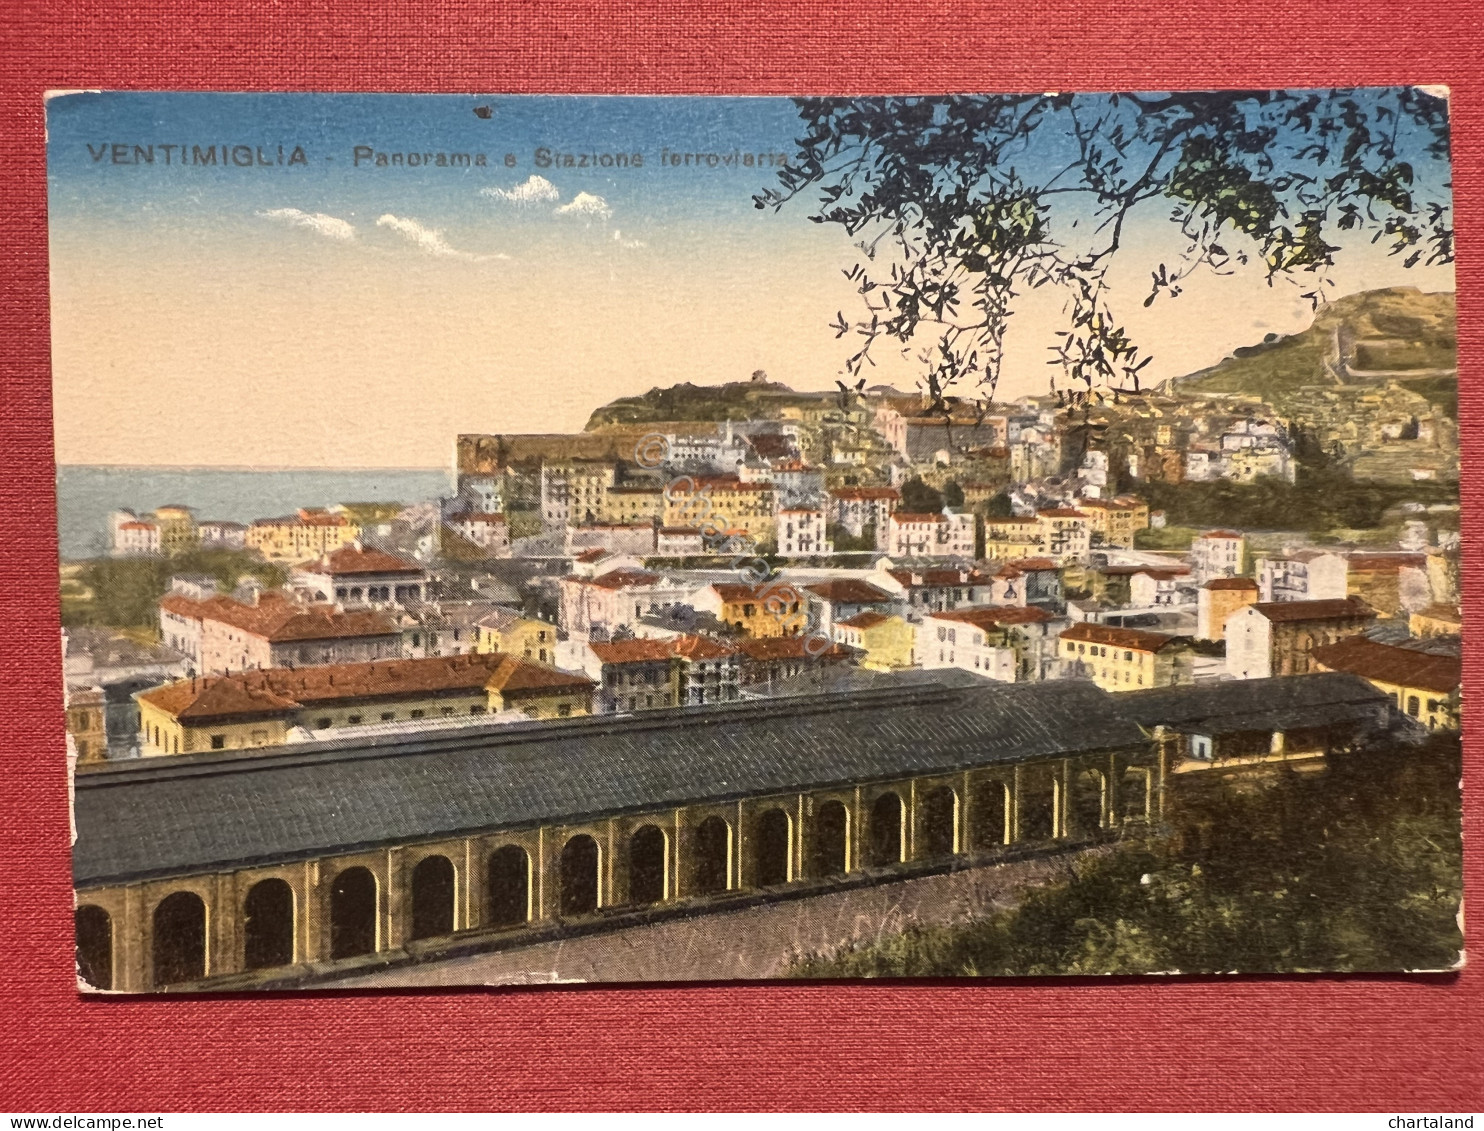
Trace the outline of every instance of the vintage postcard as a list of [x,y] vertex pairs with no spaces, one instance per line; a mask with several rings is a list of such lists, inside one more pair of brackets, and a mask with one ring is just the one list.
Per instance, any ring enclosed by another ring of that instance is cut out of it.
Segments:
[[67,92],[47,99],[55,424],[78,975],[83,990],[135,992],[715,979],[1450,970],[1461,964],[1459,419],[1447,90],[1396,88],[792,99]]

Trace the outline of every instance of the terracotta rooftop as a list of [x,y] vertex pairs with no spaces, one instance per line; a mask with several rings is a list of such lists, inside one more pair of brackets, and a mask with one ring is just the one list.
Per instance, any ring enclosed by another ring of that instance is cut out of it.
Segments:
[[1061,507],[1037,511],[1038,517],[1065,518],[1084,518],[1088,517],[1084,512],[1075,508]]
[[1197,537],[1207,539],[1242,539],[1244,536],[1241,532],[1227,529],[1219,529],[1204,532]]
[[927,614],[932,619],[953,621],[967,623],[986,629],[1001,625],[1028,624],[1043,623],[1054,619],[1051,614],[1036,606],[1020,607],[1013,606],[999,607],[979,607]]
[[806,591],[827,601],[838,603],[852,603],[865,604],[890,602],[892,598],[891,594],[863,580],[854,578],[842,578],[804,586]]
[[1312,648],[1310,655],[1315,662],[1330,670],[1348,672],[1373,681],[1449,694],[1461,686],[1461,659],[1453,656],[1426,653],[1373,641],[1362,636],[1355,636],[1333,644]]
[[1079,623],[1071,626],[1060,634],[1060,639],[1149,652],[1157,652],[1176,641],[1177,637],[1161,633],[1090,623]]
[[232,716],[278,714],[288,710],[348,700],[402,698],[447,692],[475,692],[484,690],[497,675],[503,685],[496,690],[542,687],[592,685],[588,679],[497,653],[317,666],[298,669],[276,668],[179,681],[139,694],[138,699],[185,721],[223,718]]
[[1357,597],[1349,597],[1341,599],[1257,603],[1250,607],[1274,623],[1287,623],[1314,620],[1331,620],[1361,617],[1374,617],[1376,614],[1365,601]]
[[423,573],[422,567],[416,563],[379,550],[352,545],[339,548],[302,567],[309,572],[325,573],[332,576],[366,574],[394,574],[419,575]]
[[946,516],[940,513],[928,513],[896,512],[891,515],[890,521],[898,525],[915,524],[942,523],[947,521]]
[[603,588],[612,590],[653,585],[661,580],[660,575],[637,569],[616,569],[587,580],[590,584]]
[[665,661],[671,658],[670,642],[666,640],[645,638],[636,638],[616,641],[590,642],[588,646],[596,657],[604,664]]
[[839,622],[841,627],[845,627],[862,629],[874,627],[883,623],[892,618],[878,612],[869,610],[860,613],[846,620]]
[[1203,587],[1208,590],[1231,590],[1252,591],[1258,589],[1258,585],[1253,579],[1242,577],[1232,577],[1230,578],[1218,578],[1207,582]]
[[1427,618],[1461,625],[1462,621],[1460,609],[1455,605],[1435,603],[1427,606],[1417,614]]
[[853,650],[839,644],[832,644],[828,648],[816,650],[807,646],[810,640],[802,635],[789,637],[743,638],[736,641],[736,648],[752,661],[764,661],[782,659],[838,660],[849,656]]
[[1019,559],[1006,563],[1023,572],[1050,571],[1056,571],[1060,569],[1053,559],[1038,557]]
[[900,498],[900,493],[896,488],[888,487],[844,487],[831,490],[829,494],[835,499],[843,501],[893,500]]
[[372,611],[343,611],[303,606],[288,600],[281,594],[270,591],[262,594],[257,605],[247,605],[219,594],[200,601],[177,594],[166,594],[158,604],[162,610],[189,619],[223,623],[273,643],[350,638],[396,634],[397,628],[384,614]]

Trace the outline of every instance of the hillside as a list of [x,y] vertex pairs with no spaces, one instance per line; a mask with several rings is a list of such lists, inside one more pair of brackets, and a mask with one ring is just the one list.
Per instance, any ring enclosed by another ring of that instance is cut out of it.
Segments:
[[783,406],[793,403],[812,403],[818,399],[818,394],[797,394],[788,386],[762,379],[746,382],[735,382],[717,386],[695,385],[688,382],[666,388],[653,388],[639,396],[620,398],[596,409],[584,429],[589,432],[620,426],[671,421],[717,421],[775,417]]
[[1269,335],[1261,344],[1240,348],[1217,365],[1171,382],[1172,389],[1184,395],[1235,393],[1259,396],[1282,412],[1289,394],[1300,386],[1337,383],[1360,384],[1399,380],[1457,419],[1457,344],[1455,295],[1451,292],[1425,293],[1415,288],[1391,288],[1347,295],[1318,310],[1309,328],[1290,336]]

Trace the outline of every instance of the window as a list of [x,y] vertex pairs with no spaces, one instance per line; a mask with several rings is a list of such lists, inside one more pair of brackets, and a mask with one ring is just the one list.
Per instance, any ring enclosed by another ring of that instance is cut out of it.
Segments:
[[315,727],[317,729],[325,729],[330,727],[333,721],[331,717],[321,717],[316,720]]
[[380,716],[381,721],[393,721],[395,718],[395,712],[383,712]]
[[363,716],[358,714],[356,714],[347,716],[347,725],[358,725],[362,723]]
[[443,707],[440,711],[441,716],[446,717],[452,717],[455,713],[455,709],[452,707]]
[[1407,702],[1407,714],[1412,717],[1418,717],[1420,708],[1419,698],[1416,696],[1409,696]]
[[225,734],[214,734],[210,736],[210,743],[211,749],[217,750],[225,748],[226,740]]
[[485,705],[481,704],[473,704],[470,708],[470,715],[481,715],[485,713],[487,709]]
[[571,716],[571,706],[567,704],[560,704],[557,709],[557,713],[558,717],[566,718]]
[[412,719],[420,719],[424,717],[425,713],[422,709],[415,709],[409,712],[409,717]]

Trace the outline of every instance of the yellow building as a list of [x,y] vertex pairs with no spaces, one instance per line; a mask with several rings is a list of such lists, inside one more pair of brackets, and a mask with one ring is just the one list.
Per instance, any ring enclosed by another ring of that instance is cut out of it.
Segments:
[[1164,634],[1090,623],[1078,623],[1064,630],[1059,639],[1059,657],[1070,669],[1072,674],[1091,679],[1099,688],[1113,692],[1193,683],[1193,656],[1191,650],[1180,638]]
[[1242,577],[1212,579],[1197,592],[1197,640],[1223,640],[1227,620],[1238,610],[1259,601],[1259,587],[1253,579]]
[[809,611],[806,594],[789,582],[774,581],[757,586],[735,583],[715,583],[698,593],[693,601],[693,607],[699,611],[712,613],[725,625],[746,637],[763,638],[801,635],[808,626]]
[[476,627],[476,651],[480,653],[502,653],[542,664],[554,663],[557,634],[556,626],[544,621],[522,617],[510,610],[500,608],[481,620]]
[[160,551],[167,556],[188,552],[197,548],[199,541],[194,516],[188,507],[177,505],[167,505],[156,509],[152,515],[160,533]]
[[1412,613],[1409,619],[1409,632],[1413,637],[1452,636],[1462,634],[1461,611],[1457,605],[1433,604],[1421,610]]
[[613,524],[631,524],[662,520],[665,512],[665,499],[663,487],[658,484],[625,484],[607,487],[604,492],[602,502],[601,522]]
[[1460,726],[1461,660],[1457,656],[1428,653],[1409,648],[1384,644],[1362,636],[1353,636],[1335,643],[1314,648],[1309,655],[1316,670],[1347,672],[1361,677],[1392,697],[1397,709],[1431,730],[1458,730]]
[[249,526],[245,539],[246,547],[257,551],[268,561],[303,562],[337,550],[358,540],[362,531],[361,526],[344,515],[323,510],[305,508],[290,516],[257,520]]
[[775,535],[774,494],[771,484],[744,482],[734,476],[698,476],[681,478],[666,490],[663,525],[670,527],[694,527],[706,532],[742,532],[760,546],[774,542]]
[[1097,499],[1086,499],[1079,501],[1076,508],[1088,516],[1090,532],[1094,543],[1107,547],[1133,549],[1136,532],[1149,527],[1149,509],[1147,504],[1132,496],[1120,496],[1111,500]]
[[1041,556],[1045,547],[1045,539],[1040,521],[1033,517],[1007,517],[995,518],[985,517],[984,522],[984,556],[991,561],[1010,561]]
[[864,656],[859,665],[865,668],[885,671],[916,667],[915,645],[916,633],[914,627],[899,616],[867,611],[835,624],[833,632],[836,643],[862,651]]
[[488,653],[290,669],[276,668],[179,681],[135,695],[141,710],[141,753],[153,756],[272,746],[287,742],[292,730],[321,731],[382,723],[408,723],[518,711],[534,719],[590,714],[593,682],[583,677],[499,653]]

